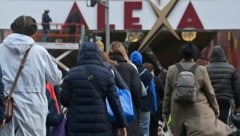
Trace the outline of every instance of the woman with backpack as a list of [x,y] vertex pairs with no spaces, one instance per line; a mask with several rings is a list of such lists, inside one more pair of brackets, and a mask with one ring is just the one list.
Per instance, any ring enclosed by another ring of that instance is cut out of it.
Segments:
[[[165,89],[163,104],[163,117],[164,121],[167,121],[170,113],[172,118],[172,123],[171,128],[174,136],[197,136],[195,135],[204,136],[228,136],[231,132],[230,128],[225,124],[216,118],[219,116],[219,107],[215,95],[214,90],[211,84],[206,68],[203,66],[197,66],[194,73],[195,77],[196,85],[196,93],[194,101],[189,101],[184,103],[175,100],[178,96],[183,94],[176,94],[177,90],[176,89],[176,82],[180,72],[175,64],[170,66],[169,66],[166,78],[166,82]],[[194,60],[198,54],[198,49],[195,45],[191,44],[185,44],[180,48],[180,52],[183,58],[178,64],[182,66],[184,70],[187,70],[195,64],[196,64]]]

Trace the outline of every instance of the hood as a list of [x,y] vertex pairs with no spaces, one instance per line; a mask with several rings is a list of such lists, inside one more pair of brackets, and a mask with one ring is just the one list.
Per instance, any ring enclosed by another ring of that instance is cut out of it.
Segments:
[[98,46],[94,43],[90,42],[85,42],[87,43],[83,43],[80,48],[77,60],[77,64],[79,65],[85,63],[93,63],[103,65],[103,60]]
[[210,57],[210,63],[213,62],[227,62],[225,54],[222,48],[220,47],[222,46],[214,46],[212,50],[212,53]]
[[26,35],[13,33],[13,34],[8,35],[3,41],[3,45],[7,46],[8,48],[17,53],[22,54],[31,46],[34,44],[34,40],[29,36]]
[[142,64],[142,56],[140,52],[138,51],[133,51],[130,56],[130,60],[133,61],[131,62],[137,65]]

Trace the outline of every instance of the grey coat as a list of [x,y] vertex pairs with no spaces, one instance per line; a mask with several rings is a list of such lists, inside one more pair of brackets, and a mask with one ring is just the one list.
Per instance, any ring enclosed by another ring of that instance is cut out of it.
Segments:
[[[178,73],[179,73],[177,68],[174,64],[168,68],[166,80],[165,91],[163,105],[163,114],[171,114],[172,118],[172,128],[174,136],[181,136],[185,135],[190,136],[227,136],[230,132],[228,126],[223,123],[217,119],[216,114],[219,114],[219,107],[217,102],[215,96],[214,90],[211,84],[206,68],[202,66],[198,66],[195,72],[195,76],[197,77],[198,85],[199,88],[197,94],[197,101],[193,104],[181,104],[173,102],[172,95],[175,87],[175,83]],[[183,60],[179,63],[182,64],[183,68],[188,69],[196,62],[192,61],[187,61]]]

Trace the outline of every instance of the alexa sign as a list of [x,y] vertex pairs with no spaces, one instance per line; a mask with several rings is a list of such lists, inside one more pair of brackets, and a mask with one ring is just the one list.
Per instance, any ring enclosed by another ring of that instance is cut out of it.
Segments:
[[[141,10],[142,8],[142,2],[140,1],[138,2],[124,2],[124,14],[123,18],[124,20],[124,29],[137,29],[141,30],[142,29],[142,25],[140,24],[139,23],[140,18],[138,17],[134,17],[133,15],[133,11],[136,10]],[[97,15],[98,19],[97,20],[97,28],[100,29],[104,29],[105,27],[105,7],[103,5],[99,4],[98,3],[97,10]],[[115,29],[115,25],[114,24],[110,24],[110,28],[113,29]]]

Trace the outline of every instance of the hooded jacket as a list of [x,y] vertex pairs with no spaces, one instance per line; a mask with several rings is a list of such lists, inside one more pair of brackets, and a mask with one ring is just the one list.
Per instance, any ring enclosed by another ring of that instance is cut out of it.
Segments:
[[28,55],[21,74],[17,82],[17,84],[12,96],[14,100],[14,112],[12,121],[7,125],[0,129],[0,135],[14,135],[16,134],[24,136],[28,135],[35,136],[41,136],[46,135],[46,118],[48,111],[48,104],[46,94],[45,83],[46,81],[51,83],[54,85],[59,84],[62,77],[62,73],[54,62],[47,50],[40,46],[35,44],[34,40],[30,37],[22,34],[13,33],[13,34],[8,35],[0,46],[0,62],[2,70],[3,76],[2,80],[4,85],[4,96],[7,96],[11,87],[13,83],[21,61],[23,57],[26,50],[31,46],[32,46]]
[[[140,77],[142,81],[146,88],[148,85],[148,95],[143,97],[142,98],[142,106],[141,110],[144,111],[154,111],[154,113],[157,109],[157,99],[156,95],[155,86],[154,87],[150,87],[152,82],[153,84],[154,82],[153,76],[149,71],[145,71]],[[130,56],[130,60],[135,64],[137,68],[139,73],[140,73],[145,69],[142,63],[142,56],[140,52],[136,51],[133,51]]]
[[[93,43],[84,43],[80,49],[78,56],[77,62],[77,66],[71,68],[68,74],[64,79],[62,86],[62,91],[60,99],[62,104],[68,108],[67,119],[67,123],[66,128],[68,136],[80,136],[84,135],[93,136],[110,136],[112,131],[111,126],[111,122],[105,106],[105,98],[107,97],[111,107],[117,119],[118,126],[122,127],[126,126],[126,121],[124,117],[119,98],[116,88],[114,77],[109,67],[106,67],[102,59],[99,49],[97,45]],[[99,91],[97,89],[92,83],[93,81],[98,85]],[[92,82],[90,80],[93,80]]]
[[230,98],[234,98],[236,106],[239,107],[240,105],[240,80],[236,70],[232,65],[228,63],[225,55],[223,49],[219,46],[214,46],[212,50],[212,54],[211,54],[209,63],[206,67],[212,84],[216,94],[217,99],[218,98],[224,96],[228,97],[230,100]]

